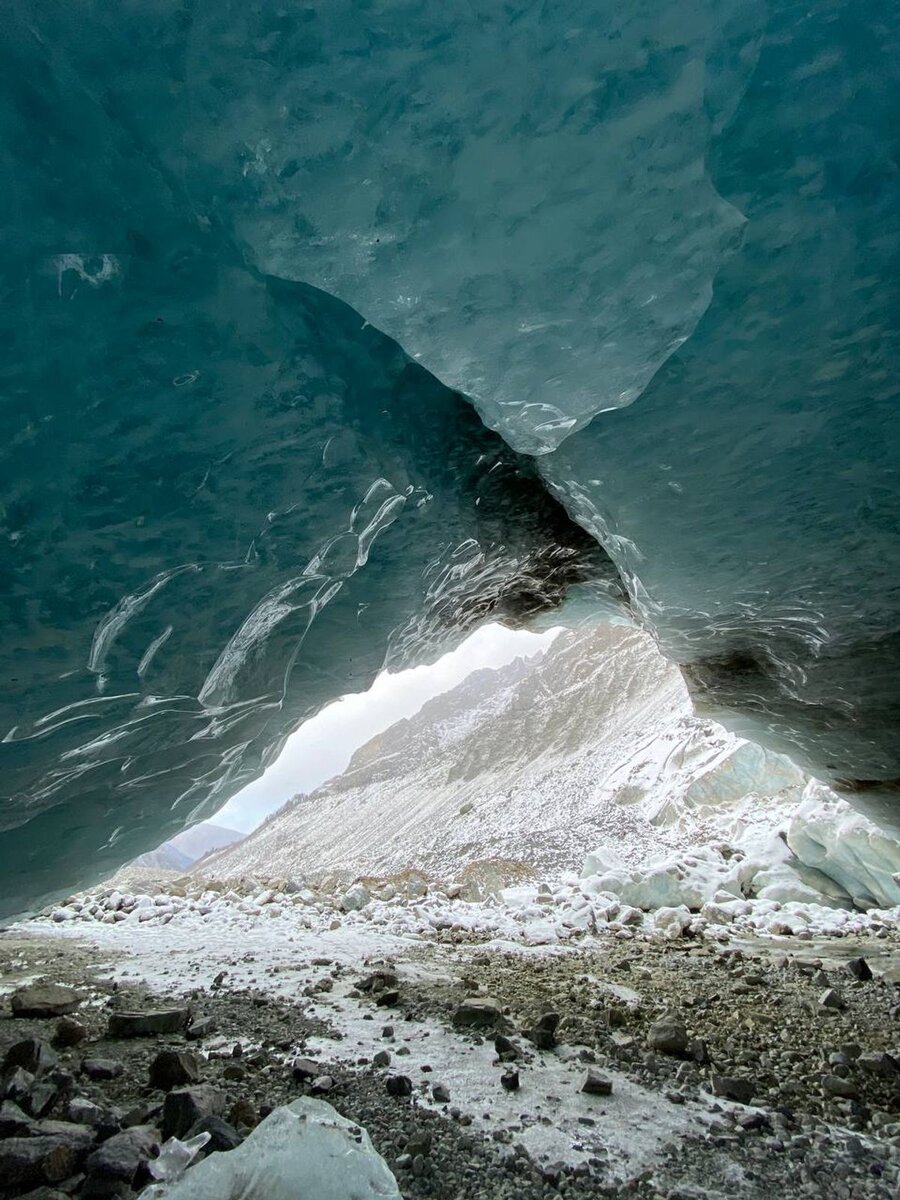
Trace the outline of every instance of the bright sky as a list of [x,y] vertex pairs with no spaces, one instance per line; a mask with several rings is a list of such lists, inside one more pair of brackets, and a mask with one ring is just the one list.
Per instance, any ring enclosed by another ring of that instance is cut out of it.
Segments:
[[215,823],[247,833],[297,792],[308,792],[343,770],[358,747],[403,717],[413,716],[427,700],[458,685],[475,669],[501,666],[516,658],[533,654],[547,646],[558,631],[535,633],[509,630],[496,623],[479,628],[460,646],[430,666],[419,667],[394,674],[382,672],[367,692],[345,696],[322,710],[290,736],[279,758],[261,777],[231,799],[213,819]]

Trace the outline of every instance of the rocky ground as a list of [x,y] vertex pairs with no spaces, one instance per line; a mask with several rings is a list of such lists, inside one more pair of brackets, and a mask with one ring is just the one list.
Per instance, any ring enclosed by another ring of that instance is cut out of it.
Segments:
[[[819,945],[793,939],[725,944],[689,934],[665,942],[585,933],[560,946],[532,946],[449,927],[401,937],[336,908],[316,929],[250,912],[221,929],[201,913],[163,925],[110,922],[86,930],[35,923],[0,937],[5,1012],[0,1017],[4,1101],[0,1114],[0,1196],[52,1200],[67,1196],[133,1196],[142,1190],[161,1139],[208,1131],[207,1152],[228,1153],[270,1109],[302,1095],[319,1096],[366,1129],[409,1200],[552,1200],[603,1195],[670,1198],[799,1196],[891,1200],[900,1186],[900,990],[895,986],[897,935]],[[155,1031],[145,1015],[162,1011]]]

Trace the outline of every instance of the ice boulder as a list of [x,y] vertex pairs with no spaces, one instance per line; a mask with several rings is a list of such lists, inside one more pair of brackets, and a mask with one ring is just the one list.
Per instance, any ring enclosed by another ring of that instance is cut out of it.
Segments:
[[878,906],[891,907],[900,904],[900,842],[879,829],[823,785],[812,781],[805,790],[802,803],[790,822],[787,833],[787,844],[800,863],[826,875],[851,896],[857,907],[866,908]]
[[303,1097],[289,1105],[277,1108],[265,1118],[236,1150],[210,1155],[171,1186],[155,1185],[149,1194],[163,1200],[403,1200],[393,1175],[363,1129],[338,1114],[328,1103]]

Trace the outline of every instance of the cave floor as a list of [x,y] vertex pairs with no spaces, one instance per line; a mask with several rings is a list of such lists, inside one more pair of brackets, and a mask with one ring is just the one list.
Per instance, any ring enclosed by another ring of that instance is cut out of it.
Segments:
[[[72,984],[88,991],[80,1012],[91,1041],[65,1053],[74,1072],[85,1055],[121,1059],[121,1076],[99,1084],[80,1079],[86,1097],[124,1109],[162,1101],[147,1085],[148,1064],[162,1046],[183,1044],[182,1036],[122,1042],[105,1037],[107,1010],[187,997],[196,1019],[212,1017],[216,1031],[196,1044],[206,1055],[202,1078],[226,1089],[229,1107],[243,1100],[257,1113],[311,1089],[368,1130],[408,1200],[544,1200],[605,1195],[670,1198],[795,1196],[893,1199],[900,1182],[900,1098],[896,937],[822,945],[792,939],[725,945],[687,938],[661,943],[593,936],[562,946],[526,947],[499,939],[401,936],[336,917],[328,930],[290,929],[258,916],[240,927],[175,923],[150,928],[103,924],[78,932],[34,924],[0,934],[0,987],[4,993],[34,978]],[[23,1036],[48,1037],[48,1023],[0,1016],[0,1054]],[[548,1012],[560,1016],[552,1047],[538,1048],[527,1033]],[[660,1048],[660,1020],[675,1022],[688,1045],[672,1054]],[[297,1082],[289,1064],[299,1054],[316,1060],[320,1077]],[[863,953],[876,967],[875,979],[857,981],[845,963]],[[609,1096],[581,1092],[590,1067],[612,1084]],[[401,1074],[411,1079],[412,1098],[389,1095],[387,1080]],[[499,1062],[493,1038],[500,1032],[514,1043]],[[509,1070],[518,1071],[517,1090],[500,1084]],[[476,997],[482,1006],[473,1018],[463,1001]]]

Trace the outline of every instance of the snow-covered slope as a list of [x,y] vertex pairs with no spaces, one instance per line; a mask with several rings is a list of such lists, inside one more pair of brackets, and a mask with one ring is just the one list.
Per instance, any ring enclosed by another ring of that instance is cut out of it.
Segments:
[[210,852],[223,849],[241,839],[243,835],[237,831],[208,821],[202,822],[183,831],[154,850],[141,855],[122,869],[126,871],[136,868],[158,869],[183,871]]
[[606,624],[560,635],[544,655],[473,674],[454,690],[432,700],[413,718],[402,720],[361,748],[344,773],[310,795],[295,798],[243,842],[207,859],[203,869],[220,876],[248,874],[290,875],[339,870],[380,875],[415,867],[447,879],[470,862],[502,857],[550,874],[579,869],[587,852],[601,844],[614,850],[625,863],[637,866],[656,854],[683,849],[704,840],[736,835],[749,824],[769,828],[798,804],[806,779],[789,761],[734,736],[713,721],[694,715],[681,674],[659,654],[651,638],[630,626]]

